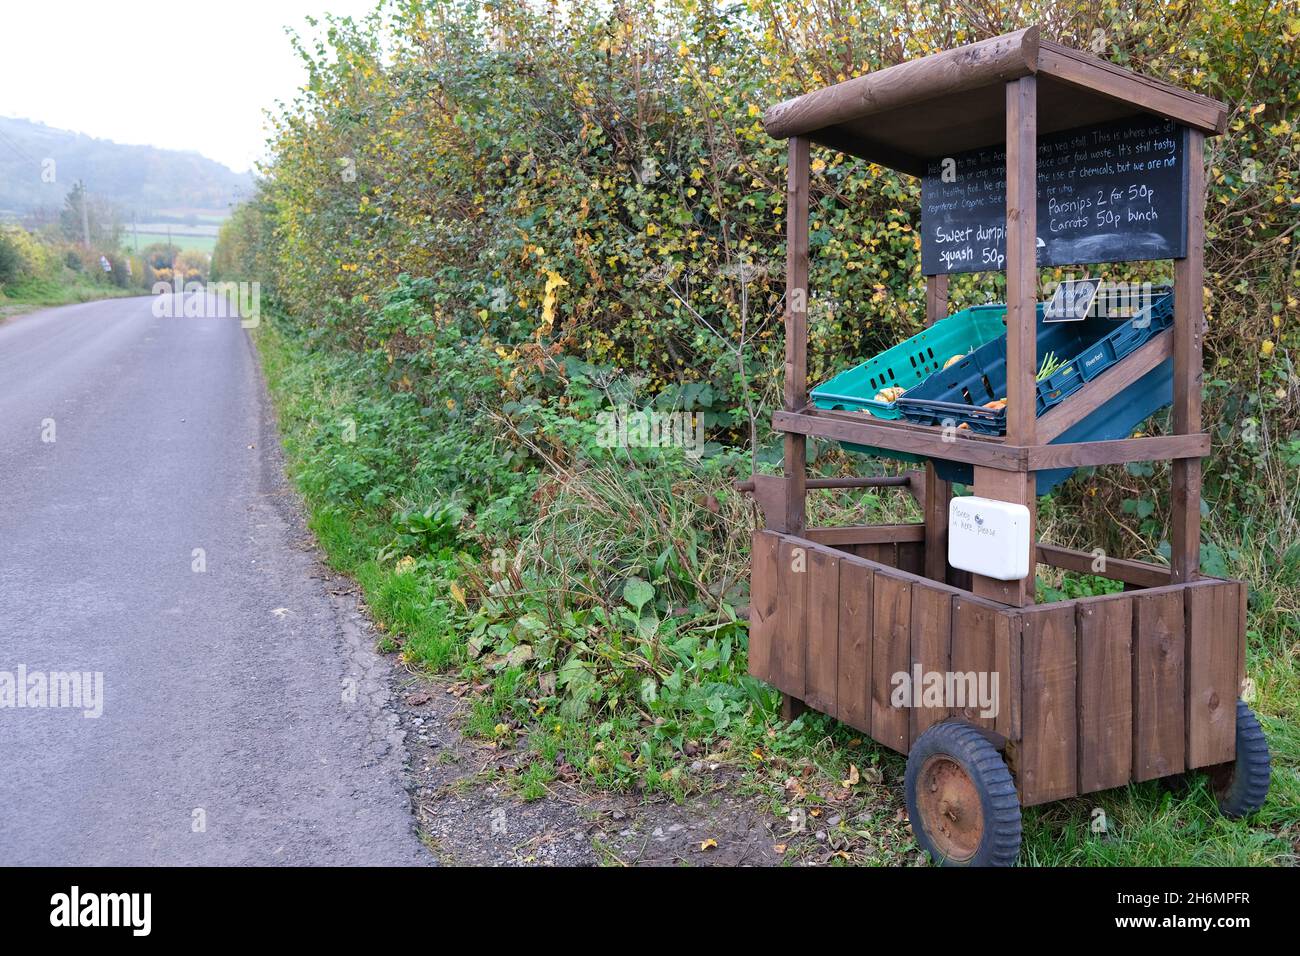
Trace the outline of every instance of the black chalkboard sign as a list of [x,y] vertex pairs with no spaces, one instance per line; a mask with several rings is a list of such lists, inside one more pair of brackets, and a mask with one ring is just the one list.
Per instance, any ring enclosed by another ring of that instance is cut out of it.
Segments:
[[[1157,117],[1139,118],[1068,130],[1040,137],[1037,144],[1038,266],[1049,266],[1183,257],[1186,250],[1186,128]],[[922,183],[922,271],[926,275],[1005,270],[1005,147],[998,146],[931,160]]]

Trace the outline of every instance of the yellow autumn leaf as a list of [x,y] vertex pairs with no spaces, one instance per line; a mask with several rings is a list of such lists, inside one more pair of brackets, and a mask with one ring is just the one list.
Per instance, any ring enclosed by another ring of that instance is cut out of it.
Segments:
[[841,785],[846,789],[857,785],[860,780],[860,774],[858,769],[855,764],[851,764],[849,774],[847,779],[841,781]]
[[701,842],[700,847],[701,852],[717,847],[719,843],[714,839],[710,838]]
[[466,601],[464,591],[455,581],[450,584],[450,590],[453,597],[462,607],[466,607]]
[[544,292],[542,318],[542,327],[549,332],[554,323],[554,312],[556,301],[556,291],[560,288],[568,286],[567,281],[557,273],[549,270]]

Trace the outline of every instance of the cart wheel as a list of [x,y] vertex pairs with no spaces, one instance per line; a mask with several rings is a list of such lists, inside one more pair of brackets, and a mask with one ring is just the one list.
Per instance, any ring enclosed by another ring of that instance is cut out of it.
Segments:
[[1271,766],[1268,744],[1256,717],[1245,703],[1238,699],[1236,722],[1236,758],[1233,762],[1222,764],[1210,770],[1210,778],[1221,812],[1226,816],[1234,819],[1247,816],[1263,807],[1270,786]]
[[945,866],[1013,866],[1021,844],[1021,811],[1011,774],[995,748],[979,731],[967,724],[950,722],[934,725],[923,732],[909,752],[905,778],[905,794],[908,813],[917,840],[935,862]]

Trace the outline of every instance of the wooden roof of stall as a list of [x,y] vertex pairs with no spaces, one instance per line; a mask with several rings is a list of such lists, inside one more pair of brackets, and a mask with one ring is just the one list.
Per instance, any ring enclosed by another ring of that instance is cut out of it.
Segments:
[[1145,114],[1159,115],[1213,136],[1223,131],[1228,110],[1223,103],[1141,75],[1041,38],[1035,26],[886,68],[793,98],[769,108],[762,118],[765,129],[773,138],[804,136],[822,145],[915,175],[923,174],[927,160],[1005,142],[1005,82],[1032,74],[1037,76],[1038,135]]

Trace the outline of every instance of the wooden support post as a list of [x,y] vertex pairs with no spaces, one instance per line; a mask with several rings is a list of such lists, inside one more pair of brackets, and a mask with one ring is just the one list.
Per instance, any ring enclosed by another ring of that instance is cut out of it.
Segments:
[[[784,406],[787,411],[799,411],[807,403],[807,316],[809,261],[809,192],[810,186],[809,139],[797,135],[789,139],[787,198],[787,269],[785,322],[786,348]],[[806,435],[786,433],[784,437],[784,472],[786,479],[786,530],[795,535],[805,528]]]
[[937,321],[947,316],[949,307],[949,276],[944,274],[926,276],[926,326],[932,325]]
[[783,693],[781,696],[781,719],[786,722],[790,722],[794,720],[804,713],[808,709],[805,702],[788,694]]
[[[1204,321],[1203,294],[1205,174],[1202,131],[1188,129],[1186,146],[1188,205],[1186,257],[1175,261],[1174,374],[1173,431],[1180,435],[1200,432],[1203,376],[1202,343]],[[1200,542],[1201,458],[1176,459],[1172,464],[1170,533],[1172,581],[1178,583],[1195,580],[1199,573]]]
[[[1006,83],[1006,179],[1007,367],[1007,445],[1036,445],[1036,370],[1037,230],[1036,167],[1037,113],[1036,76],[1030,75]],[[1029,574],[1019,582],[1001,582],[975,575],[972,585],[976,594],[1020,607],[1034,603],[1036,490],[1033,472],[995,473],[989,468],[974,468],[974,488],[976,495],[1025,505],[1030,510],[1031,528]]]
[[[948,547],[948,511],[952,492],[950,483],[939,478],[932,462],[927,462],[925,477],[924,519],[926,528],[925,547],[925,575],[934,581],[945,581],[948,573],[947,553]],[[946,274],[926,276],[926,325],[930,326],[948,314],[948,286],[949,278]]]

